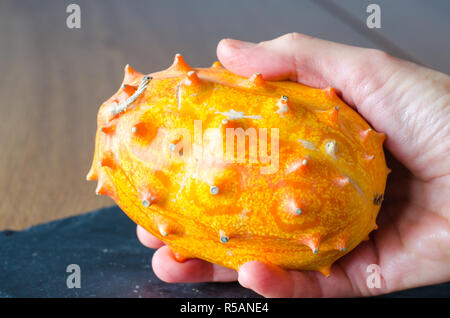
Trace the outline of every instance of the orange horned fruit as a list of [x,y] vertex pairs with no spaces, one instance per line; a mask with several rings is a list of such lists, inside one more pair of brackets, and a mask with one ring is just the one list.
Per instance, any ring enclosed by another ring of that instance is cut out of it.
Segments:
[[317,270],[328,276],[332,263],[356,247],[376,226],[375,222],[383,197],[388,172],[382,146],[385,135],[377,132],[337,96],[334,89],[314,89],[294,82],[266,81],[259,72],[247,79],[231,73],[217,62],[210,68],[191,68],[178,53],[173,64],[165,71],[144,75],[126,65],[124,81],[118,91],[99,108],[94,160],[87,180],[98,179],[97,193],[109,195],[130,218],[171,247],[178,259],[199,258],[235,269],[247,261],[258,260],[288,269]]

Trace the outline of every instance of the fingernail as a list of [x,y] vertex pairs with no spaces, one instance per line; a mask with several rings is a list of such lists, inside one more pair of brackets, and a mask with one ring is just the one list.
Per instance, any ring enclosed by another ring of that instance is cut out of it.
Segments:
[[249,42],[232,39],[227,39],[228,45],[237,49],[248,49],[253,47],[256,46],[256,43]]

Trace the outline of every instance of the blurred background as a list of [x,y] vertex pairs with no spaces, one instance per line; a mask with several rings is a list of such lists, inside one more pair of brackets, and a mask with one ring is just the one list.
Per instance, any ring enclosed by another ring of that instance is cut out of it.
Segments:
[[[417,0],[340,0],[239,0],[234,1],[180,0],[143,1],[131,0],[62,1],[58,0],[1,0],[0,8],[0,229],[22,229],[31,225],[86,212],[115,203],[111,199],[95,196],[96,183],[84,180],[92,159],[98,107],[117,90],[122,80],[124,66],[128,63],[140,72],[149,73],[167,68],[176,53],[181,53],[191,66],[209,66],[216,58],[216,45],[220,39],[228,37],[255,42],[269,39],[294,31],[348,44],[382,49],[396,56],[413,61],[450,74],[450,0],[421,1]],[[369,29],[366,24],[367,5],[377,3],[381,9],[381,28]],[[78,4],[81,10],[81,28],[71,29],[66,26],[67,6],[72,3]]]

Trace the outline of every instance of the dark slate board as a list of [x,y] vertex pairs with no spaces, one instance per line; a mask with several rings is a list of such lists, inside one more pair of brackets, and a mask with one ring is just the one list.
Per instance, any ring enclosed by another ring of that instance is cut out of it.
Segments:
[[[0,297],[228,297],[258,297],[258,295],[236,283],[167,284],[159,280],[152,271],[150,262],[153,251],[140,245],[135,235],[135,224],[116,206],[89,213],[32,227],[21,232],[7,231],[0,232]],[[390,297],[450,297],[450,283],[439,285],[415,289],[388,295]],[[78,264],[81,269],[81,288],[67,289],[66,282],[68,274],[65,270],[69,264]]]

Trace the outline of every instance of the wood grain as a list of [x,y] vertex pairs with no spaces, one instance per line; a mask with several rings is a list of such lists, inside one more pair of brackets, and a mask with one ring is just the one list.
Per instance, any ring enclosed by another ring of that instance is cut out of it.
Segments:
[[93,153],[97,109],[101,103],[115,92],[122,79],[124,65],[128,63],[142,72],[148,73],[166,68],[170,64],[175,53],[180,52],[194,66],[209,66],[215,59],[215,46],[222,37],[233,37],[245,40],[258,41],[275,37],[288,32],[297,31],[324,38],[356,45],[378,47],[375,43],[322,7],[311,1],[112,1],[74,1],[81,6],[82,26],[79,30],[66,28],[66,6],[71,2],[61,1],[8,0],[0,2],[0,70],[2,77],[0,88],[0,153],[0,229],[20,229],[39,223],[86,212],[113,203],[110,199],[94,195],[95,183],[84,181]]

